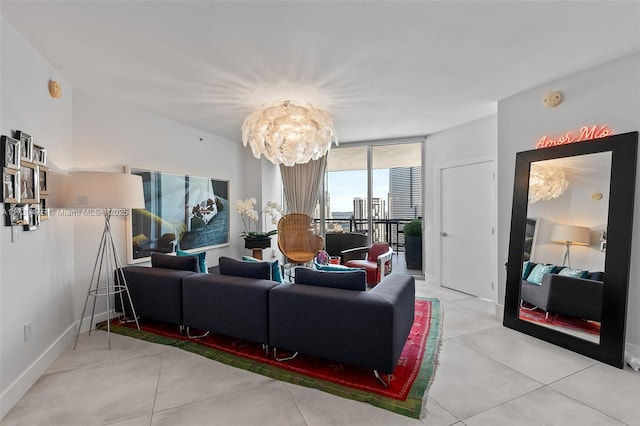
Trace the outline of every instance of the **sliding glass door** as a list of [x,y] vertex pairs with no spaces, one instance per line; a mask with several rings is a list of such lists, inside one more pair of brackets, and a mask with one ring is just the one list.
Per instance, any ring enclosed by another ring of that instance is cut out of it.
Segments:
[[388,242],[396,252],[403,253],[405,248],[403,230],[404,225],[413,219],[422,219],[423,214],[422,193],[422,141],[415,140],[401,143],[369,144],[349,144],[345,147],[334,148],[329,153],[323,193],[315,215],[319,231],[325,235],[327,250],[333,255],[332,251],[380,242]]

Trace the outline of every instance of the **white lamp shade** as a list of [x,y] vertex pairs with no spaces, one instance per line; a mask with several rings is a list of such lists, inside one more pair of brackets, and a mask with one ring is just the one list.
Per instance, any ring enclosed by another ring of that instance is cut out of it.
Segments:
[[89,171],[74,171],[67,174],[67,194],[65,206],[69,208],[145,208],[142,180],[141,176],[120,173]]
[[550,239],[551,241],[563,243],[568,243],[574,245],[590,245],[590,229],[586,227],[560,224],[556,224],[553,228]]

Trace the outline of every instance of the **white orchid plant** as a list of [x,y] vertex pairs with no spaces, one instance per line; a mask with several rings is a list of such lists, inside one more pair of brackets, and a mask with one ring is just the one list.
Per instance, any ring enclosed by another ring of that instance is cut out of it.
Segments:
[[[284,214],[280,205],[276,202],[268,201],[263,210],[259,212],[255,210],[255,206],[258,201],[252,197],[244,200],[237,200],[234,204],[234,208],[241,216],[245,230],[241,235],[245,238],[253,239],[260,238],[266,238],[276,234],[278,230],[262,231],[262,218],[266,219],[268,215],[271,219],[271,223],[276,225],[280,217]],[[255,221],[255,230],[252,230],[252,225]]]

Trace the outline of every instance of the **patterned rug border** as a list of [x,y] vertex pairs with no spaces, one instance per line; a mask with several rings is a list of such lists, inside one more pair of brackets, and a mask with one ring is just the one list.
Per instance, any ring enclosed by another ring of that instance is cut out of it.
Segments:
[[[430,325],[424,352],[417,377],[411,386],[407,397],[404,401],[361,390],[355,389],[326,380],[308,376],[252,359],[200,344],[196,341],[165,336],[142,330],[138,331],[125,325],[111,324],[111,331],[115,333],[154,343],[175,347],[227,365],[245,370],[281,381],[316,389],[338,396],[366,403],[399,414],[414,418],[422,418],[426,413],[425,408],[429,389],[435,377],[440,349],[442,342],[443,310],[439,298],[422,298],[416,297],[416,299],[430,301],[431,305]],[[106,330],[107,326],[105,322],[97,325],[99,329]]]

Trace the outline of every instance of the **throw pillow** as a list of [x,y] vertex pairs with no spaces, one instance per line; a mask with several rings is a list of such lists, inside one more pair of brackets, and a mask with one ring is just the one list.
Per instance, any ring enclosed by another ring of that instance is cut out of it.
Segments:
[[266,262],[270,264],[271,270],[272,280],[280,283],[284,283],[284,279],[282,273],[278,259],[271,261],[265,261],[255,258],[251,256],[243,256],[242,259],[243,261],[254,262]]
[[151,261],[152,267],[164,268],[168,269],[183,270],[196,272],[200,272],[199,261],[197,256],[180,256],[180,257],[171,255],[156,253],[151,254]]
[[206,260],[206,252],[193,253],[189,253],[178,249],[177,251],[176,249],[176,255],[179,256],[192,256],[192,255],[197,257],[199,262],[200,272],[205,273],[209,272],[208,271]]
[[533,269],[529,275],[527,281],[534,284],[541,285],[542,283],[542,279],[545,274],[550,273],[555,269],[555,265],[549,265],[537,264]]
[[536,264],[529,261],[524,261],[523,264],[522,275],[522,279],[526,280]]
[[297,267],[295,275],[295,284],[328,287],[349,290],[362,291],[366,291],[366,273],[363,269],[358,269],[342,272],[324,271],[320,271],[302,267]]
[[588,276],[588,271],[586,270],[580,269],[564,268],[557,274],[559,275],[571,277],[576,278],[587,278]]
[[228,257],[220,257],[219,259],[220,275],[226,275],[252,278],[270,280],[272,279],[271,272],[271,265],[266,262],[251,262],[238,260]]
[[358,270],[362,269],[363,268],[346,267],[348,266],[333,264],[323,264],[315,263],[315,269],[323,271],[342,272]]
[[599,271],[598,272],[594,272],[589,274],[588,277],[588,279],[596,281],[603,281],[604,279],[604,273]]

